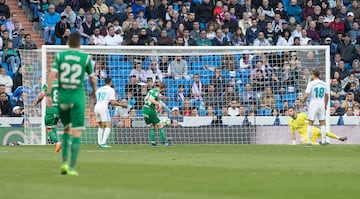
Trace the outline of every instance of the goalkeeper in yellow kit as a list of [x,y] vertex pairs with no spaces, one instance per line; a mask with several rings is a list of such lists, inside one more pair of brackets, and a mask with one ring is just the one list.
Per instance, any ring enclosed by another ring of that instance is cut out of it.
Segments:
[[[301,138],[300,143],[304,144],[308,143],[307,132],[308,125],[307,116],[305,113],[296,113],[296,110],[293,108],[289,108],[288,111],[289,115],[291,118],[287,125],[289,125],[292,138],[292,144],[296,143],[295,131],[299,131],[298,132]],[[317,145],[316,139],[322,138],[321,137],[320,128],[313,127],[312,129],[311,144],[313,145]],[[341,141],[343,141],[347,140],[347,137],[340,137],[330,132],[326,132],[326,136],[332,138],[337,139]]]

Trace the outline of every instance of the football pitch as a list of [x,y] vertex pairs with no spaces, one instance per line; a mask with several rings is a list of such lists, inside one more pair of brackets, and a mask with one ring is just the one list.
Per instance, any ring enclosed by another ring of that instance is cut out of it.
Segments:
[[60,176],[61,153],[53,153],[53,146],[34,146],[0,147],[0,198],[23,199],[63,199],[67,198],[82,199],[143,199],[147,198],[162,199],[280,199],[295,199],[314,198],[318,199],[341,198],[358,198],[360,193],[360,145],[331,145],[324,147],[318,146],[306,147],[299,145],[295,146],[283,145],[177,145],[170,147],[151,147],[147,145],[115,145],[110,149],[100,149],[93,145],[82,145],[77,169],[81,176]]

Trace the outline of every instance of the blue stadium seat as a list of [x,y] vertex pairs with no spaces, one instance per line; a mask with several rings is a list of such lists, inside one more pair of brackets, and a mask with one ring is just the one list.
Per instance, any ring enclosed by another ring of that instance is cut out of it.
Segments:
[[191,67],[193,71],[194,70],[204,70],[204,68],[203,68],[205,64],[202,62],[193,62]]
[[243,83],[239,84],[238,83],[238,87],[240,92],[245,90],[245,84]]
[[353,68],[350,63],[345,63],[345,68],[348,70],[352,70]]
[[236,79],[240,78],[241,76],[241,74],[239,70],[237,70],[235,71],[236,75]]
[[288,94],[284,94],[282,97],[283,102],[284,100],[293,101],[296,99],[297,99],[297,94],[295,93],[286,93]]
[[6,71],[6,75],[7,75],[12,78],[14,77],[14,73],[10,71]]
[[198,72],[197,70],[195,74],[199,74],[200,76],[200,78],[201,80],[205,78],[203,77],[210,77],[214,74],[213,73],[212,71],[203,70],[199,70]]
[[0,23],[0,25],[6,24],[8,20],[1,20]]
[[264,116],[264,109],[257,109],[257,116]]
[[201,107],[201,102],[199,101],[195,101],[194,100],[193,105],[197,107],[198,110],[202,110],[200,109]]
[[108,55],[108,60],[111,61],[124,61],[124,55],[115,55],[111,54],[113,55]]
[[129,70],[130,72],[133,67],[134,66],[130,63],[132,62],[120,61],[108,61],[108,66],[110,69],[114,69],[119,71],[120,74],[123,74],[120,71],[126,70],[127,76],[128,75],[131,73],[127,73]]
[[125,79],[129,79],[131,71],[131,69],[122,69],[118,72],[119,74],[119,76]]
[[178,86],[176,85],[174,85],[170,84],[169,86],[168,84],[166,91],[166,95],[171,98],[172,101],[175,95],[176,97],[176,94],[178,90]]
[[276,101],[281,101],[281,95],[275,95]]
[[222,66],[221,61],[206,61],[208,62],[203,62],[203,65],[209,65],[207,66],[218,68]]
[[205,62],[211,61],[215,60],[214,59],[213,55],[202,55],[201,58],[202,61],[207,61]]
[[184,79],[174,79],[173,81],[173,85],[176,85],[177,86],[181,84],[185,86],[185,85],[190,84],[187,82],[192,82],[192,81]]
[[250,82],[250,79],[245,77],[240,77],[239,79],[243,85],[244,84],[245,84]]
[[249,78],[250,74],[251,74],[251,70],[249,69],[243,69],[245,70],[240,71],[240,76],[243,78]]
[[288,101],[289,107],[293,107],[294,103],[295,100],[290,100]]
[[205,110],[199,109],[201,110],[198,110],[199,117],[200,116],[206,116],[207,115],[207,111]]
[[125,85],[123,85],[119,84],[121,85],[116,85],[115,88],[116,92],[120,99],[122,99],[126,97],[125,89]]
[[3,62],[1,63],[2,67],[6,69],[6,71],[9,71],[9,67],[7,63],[5,62]]
[[111,78],[112,77],[113,78],[119,76],[120,75],[118,70],[117,70],[113,68],[114,69],[111,69],[109,74]]
[[81,41],[82,45],[88,45],[88,38],[82,38]]
[[61,45],[61,38],[56,38],[55,41],[55,45]]
[[[85,83],[86,89],[87,91],[91,91],[92,88],[91,87],[88,79],[85,79]],[[99,88],[99,85],[98,86]]]
[[271,116],[271,114],[272,110],[270,109],[264,109],[264,116]]
[[173,85],[173,79],[171,78],[163,78],[163,82],[167,85],[170,86],[168,85]]
[[136,110],[136,115],[137,117],[141,117],[142,115],[142,111],[140,110]]
[[238,64],[241,58],[242,58],[242,54],[236,54],[234,55],[236,63]]
[[279,110],[280,109],[282,108],[282,103],[281,96],[279,95],[275,95],[276,101],[276,103],[275,108]]
[[115,110],[111,109],[109,109],[109,113],[111,117],[114,116]]
[[[222,70],[222,77],[224,77],[227,81],[230,77],[230,75],[228,70],[224,70],[223,72]],[[215,74],[215,73],[214,72],[214,74]]]
[[220,56],[222,55],[215,55],[214,57],[214,61],[221,62],[222,57]]
[[169,108],[170,110],[174,107],[178,107],[179,109],[179,103],[175,101],[168,101],[170,102],[166,102],[166,104]]
[[150,68],[151,63],[150,60],[148,61],[143,62],[142,67],[144,70],[148,70],[146,69]]
[[209,76],[205,76],[201,78],[202,86],[204,87],[206,85],[210,84],[210,77]]
[[222,109],[218,109],[215,113],[217,113],[217,115],[221,116],[222,114]]
[[114,86],[121,85],[123,85],[121,80],[123,79],[117,76],[111,76],[112,78],[112,82]]

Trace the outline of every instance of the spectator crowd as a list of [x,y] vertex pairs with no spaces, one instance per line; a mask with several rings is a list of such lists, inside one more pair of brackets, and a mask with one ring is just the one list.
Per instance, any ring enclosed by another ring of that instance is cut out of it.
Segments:
[[[29,81],[26,81],[23,86],[22,74],[24,73],[20,57],[19,49],[25,49],[29,50],[33,49],[37,49],[37,47],[31,38],[31,34],[26,34],[22,24],[19,20],[16,12],[11,11],[5,0],[0,0],[0,76],[0,116],[14,116],[16,117],[24,115],[24,102],[28,95],[35,95]],[[17,1],[19,2],[18,6],[21,7],[21,1]],[[24,65],[30,62],[28,61],[24,61]]]

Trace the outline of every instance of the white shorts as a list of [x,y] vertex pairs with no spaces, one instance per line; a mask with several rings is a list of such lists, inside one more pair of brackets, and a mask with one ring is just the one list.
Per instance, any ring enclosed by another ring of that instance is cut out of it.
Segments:
[[109,112],[107,108],[100,107],[96,107],[95,105],[94,114],[95,112],[96,121],[99,122],[111,122],[111,120]]
[[324,104],[310,104],[308,108],[308,120],[315,121],[316,119],[320,121],[326,119],[326,115],[325,106]]

